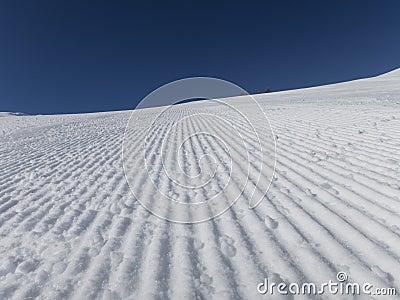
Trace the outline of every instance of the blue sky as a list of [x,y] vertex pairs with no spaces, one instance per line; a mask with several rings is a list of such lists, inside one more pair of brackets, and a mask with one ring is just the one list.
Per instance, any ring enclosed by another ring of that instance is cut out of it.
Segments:
[[400,67],[400,1],[268,1],[258,2],[244,1],[240,4],[230,1],[171,2],[143,1],[37,1],[6,0],[0,2],[0,111],[18,111],[34,114],[69,113],[132,109],[140,100],[157,87],[174,80],[194,76],[211,76],[231,81],[252,93],[263,92],[268,86],[274,91],[319,85],[375,75]]

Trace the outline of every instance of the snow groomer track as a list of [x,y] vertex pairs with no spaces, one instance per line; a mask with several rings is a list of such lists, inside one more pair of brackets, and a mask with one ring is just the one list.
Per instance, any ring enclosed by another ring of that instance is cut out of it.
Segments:
[[[259,95],[255,96],[269,118],[276,143],[276,168],[273,178],[261,178],[260,184],[272,182],[267,194],[256,208],[249,209],[249,193],[245,190],[232,206],[216,218],[196,224],[181,224],[167,221],[152,214],[133,196],[132,188],[143,202],[156,203],[159,191],[182,201],[201,202],[212,196],[225,186],[216,184],[201,193],[192,192],[184,195],[178,187],[165,185],[161,179],[157,191],[152,181],[158,169],[149,175],[144,164],[131,169],[129,186],[126,179],[121,152],[125,131],[131,112],[114,112],[73,115],[23,116],[1,113],[0,118],[0,299],[218,299],[267,299],[257,291],[257,285],[267,277],[277,283],[312,282],[318,284],[336,279],[337,272],[345,272],[350,282],[369,282],[375,287],[400,289],[400,70],[376,77],[321,87]],[[205,119],[178,127],[178,135],[164,144],[167,154],[162,162],[149,156],[152,166],[181,167],[195,177],[218,163],[205,154],[212,152],[223,161],[227,152],[224,141],[233,154],[233,164],[240,166],[246,157],[228,126],[221,123],[209,128],[217,128],[221,142],[206,136],[192,136],[189,147],[179,150],[179,132],[187,133],[197,126],[211,124]],[[146,127],[160,108],[142,109],[136,120],[137,129],[130,132],[130,140],[140,142],[147,138],[152,145],[161,145],[166,136],[162,118],[149,137]],[[169,116],[180,116],[214,105],[210,102],[178,104]],[[228,184],[227,197],[242,189],[234,183],[241,178],[237,173]],[[339,298],[325,293],[320,298]],[[140,146],[135,155],[142,155]],[[224,181],[224,171],[218,180]],[[294,298],[309,299],[303,295]]]

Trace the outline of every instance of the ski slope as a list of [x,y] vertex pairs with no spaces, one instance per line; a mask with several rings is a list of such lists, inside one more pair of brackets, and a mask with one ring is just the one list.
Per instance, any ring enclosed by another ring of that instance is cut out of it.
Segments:
[[[121,152],[125,129],[130,116],[129,111],[68,115],[36,116],[17,116],[1,112],[0,125],[0,299],[264,299],[269,297],[258,293],[257,285],[267,277],[277,283],[312,282],[318,284],[336,279],[337,272],[346,272],[350,282],[367,283],[380,288],[395,287],[400,292],[400,71],[396,70],[377,77],[306,89],[256,95],[257,99],[269,118],[276,143],[276,169],[267,195],[255,209],[249,209],[249,194],[245,191],[232,207],[216,218],[197,224],[180,224],[166,221],[150,213],[134,197],[125,177]],[[164,163],[171,169],[180,162],[196,174],[216,162],[203,158],[201,167],[196,162],[206,150],[224,155],[223,147],[207,140],[199,141],[194,138],[192,151],[178,152],[178,140],[169,140],[165,145],[169,151]],[[136,165],[130,175],[141,199],[156,202],[156,192],[143,165]],[[130,133],[133,142],[144,140],[148,123],[161,108],[142,109],[136,129]],[[216,184],[204,194],[188,193],[185,200],[177,188],[160,184],[160,189],[182,201],[203,201],[221,188]],[[212,102],[175,105],[171,119],[164,119],[165,124],[188,113],[204,109],[212,112]],[[228,127],[218,124],[219,137],[235,146],[235,139]],[[160,123],[151,137],[155,145],[162,143],[164,126]],[[345,299],[344,297],[325,294],[319,298]],[[237,147],[236,163],[240,163],[241,148]],[[226,192],[227,198],[235,188],[234,183]],[[302,295],[293,298],[306,300],[311,297]],[[188,126],[181,129],[187,133],[192,129]]]

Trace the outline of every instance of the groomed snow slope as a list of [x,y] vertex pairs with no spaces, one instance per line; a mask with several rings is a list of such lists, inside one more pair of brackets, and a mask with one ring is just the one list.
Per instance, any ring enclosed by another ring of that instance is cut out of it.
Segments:
[[[0,119],[0,299],[24,299],[37,297],[41,299],[151,299],[155,298],[188,299],[260,299],[269,297],[257,293],[257,286],[266,276],[276,282],[309,282],[320,283],[335,279],[339,271],[346,272],[351,282],[368,282],[379,288],[400,287],[400,71],[395,71],[378,77],[327,86],[261,95],[256,96],[267,113],[276,136],[277,158],[276,172],[267,196],[256,209],[249,209],[247,199],[241,199],[220,217],[196,225],[184,225],[168,222],[150,214],[133,197],[124,176],[121,154],[123,135],[130,113],[122,112],[45,116],[5,116]],[[143,138],[144,131],[138,119],[137,139]],[[138,169],[138,184],[148,186],[147,182]],[[196,104],[184,104],[176,108],[190,110]],[[143,110],[143,121],[155,110]],[[343,299],[325,293],[321,298]],[[152,190],[146,189],[144,197],[152,197]]]

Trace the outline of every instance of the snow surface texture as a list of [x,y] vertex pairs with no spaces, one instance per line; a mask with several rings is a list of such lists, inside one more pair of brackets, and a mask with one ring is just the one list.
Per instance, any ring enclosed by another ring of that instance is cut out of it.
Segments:
[[[117,112],[71,115],[43,116],[12,116],[5,114],[0,119],[0,299],[21,299],[37,297],[43,299],[151,299],[155,298],[188,299],[256,299],[269,298],[257,293],[257,286],[266,276],[276,282],[313,282],[317,284],[335,279],[339,271],[346,272],[351,282],[368,282],[377,287],[400,287],[400,72],[396,71],[378,77],[314,88],[260,95],[256,96],[269,118],[276,136],[277,158],[276,171],[266,198],[254,209],[249,209],[246,192],[225,214],[206,222],[189,225],[172,223],[152,215],[135,200],[125,179],[121,154],[124,131],[131,112]],[[144,174],[144,166],[138,166],[137,185],[143,186],[141,197],[153,198],[155,192]],[[153,116],[154,109],[143,110],[143,121],[138,119],[137,140],[142,139],[145,133],[140,124]],[[175,111],[194,109],[198,104],[189,103],[176,106]],[[222,126],[219,134],[227,140],[234,139]],[[325,293],[321,298],[343,299]],[[171,162],[186,159],[170,156]],[[295,296],[306,300],[310,296]]]

